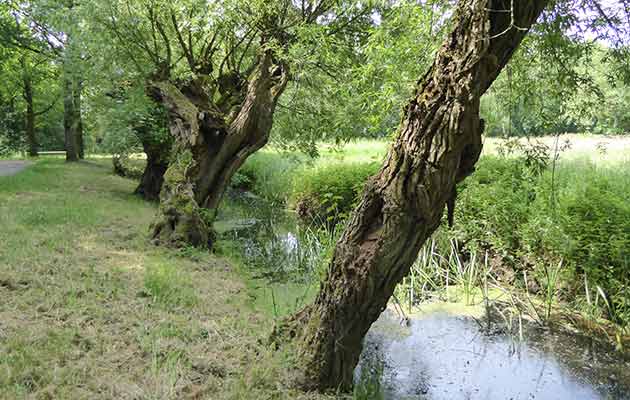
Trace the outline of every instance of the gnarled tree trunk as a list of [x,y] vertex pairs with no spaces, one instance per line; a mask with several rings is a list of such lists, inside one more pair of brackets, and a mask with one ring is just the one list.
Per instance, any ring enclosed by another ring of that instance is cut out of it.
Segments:
[[479,118],[479,99],[498,75],[544,7],[548,0],[517,1],[461,0],[456,11],[453,29],[438,53],[432,67],[419,82],[415,95],[408,105],[399,133],[379,173],[367,183],[361,199],[335,249],[328,273],[315,302],[275,328],[273,339],[278,345],[287,340],[293,341],[299,360],[297,383],[305,389],[349,389],[353,382],[353,372],[361,352],[363,339],[371,325],[385,308],[396,286],[408,272],[421,246],[440,224],[444,208],[456,184],[472,172],[481,152],[483,123]]
[[170,163],[165,175],[160,196],[160,205],[157,217],[152,227],[152,236],[157,243],[172,246],[194,245],[211,247],[213,240],[211,224],[221,199],[232,176],[248,157],[263,146],[268,140],[276,103],[287,83],[287,73],[284,67],[274,63],[271,50],[267,50],[262,55],[246,86],[243,99],[230,110],[222,109],[211,102],[201,86],[193,82],[191,86],[179,88],[168,82],[151,82],[148,89],[150,96],[162,103],[168,112],[169,129],[174,140]]

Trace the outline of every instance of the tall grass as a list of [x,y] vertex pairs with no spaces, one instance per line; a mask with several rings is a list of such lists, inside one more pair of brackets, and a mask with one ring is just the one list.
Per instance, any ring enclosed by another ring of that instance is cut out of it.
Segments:
[[488,272],[488,263],[482,263],[476,250],[465,254],[466,260],[457,243],[453,240],[447,241],[449,247],[443,248],[438,245],[437,235],[432,238],[422,247],[416,260],[412,266],[409,275],[398,290],[398,296],[405,299],[410,309],[416,304],[420,302],[433,299],[451,301],[462,301],[467,305],[474,305],[477,294],[482,293],[482,279]]
[[193,307],[198,301],[198,299],[193,286],[191,277],[184,271],[178,269],[176,265],[158,262],[150,264],[145,271],[144,282],[145,294],[153,299],[157,304],[169,307]]

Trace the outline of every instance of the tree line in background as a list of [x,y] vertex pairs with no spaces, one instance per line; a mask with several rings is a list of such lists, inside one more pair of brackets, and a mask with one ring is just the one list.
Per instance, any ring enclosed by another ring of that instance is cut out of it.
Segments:
[[315,302],[277,326],[272,339],[281,348],[288,342],[299,357],[297,384],[306,389],[349,389],[361,349],[361,341],[416,258],[421,246],[440,224],[445,205],[454,201],[457,185],[472,173],[481,152],[482,134],[513,136],[578,131],[621,133],[628,131],[628,37],[630,33],[630,6],[623,0],[617,8],[594,1],[562,0],[555,1],[473,0],[448,1],[262,0],[179,0],[166,3],[158,0],[1,1],[2,73],[9,85],[0,91],[1,147],[6,152],[25,150],[34,157],[40,149],[65,149],[68,162],[82,158],[86,150],[121,155],[144,151],[148,160],[137,193],[160,202],[150,234],[156,244],[213,248],[215,240],[212,225],[228,182],[247,159],[271,140],[315,155],[319,141],[340,142],[363,137],[395,137],[379,173],[369,179],[337,245]]
[[[104,7],[96,8],[89,2],[12,1],[4,0],[0,12],[0,72],[4,83],[0,89],[0,153],[26,152],[33,155],[39,151],[64,151],[66,146],[66,131],[86,129],[84,146],[91,152],[122,154],[149,150],[160,165],[156,147],[167,136],[165,120],[159,118],[160,107],[146,97],[139,75],[137,61],[145,71],[151,68],[151,57],[140,56],[135,62],[116,41],[116,35],[101,19],[109,17]],[[410,94],[415,80],[424,71],[444,34],[453,5],[447,1],[407,2],[372,4],[359,27],[358,20],[351,21],[355,34],[353,41],[340,48],[335,40],[323,41],[313,36],[309,40],[319,40],[317,52],[296,51],[286,95],[280,101],[271,137],[276,143],[314,153],[317,141],[344,141],[350,138],[383,138],[394,132],[400,118],[400,105]],[[586,35],[574,26],[582,23],[581,30],[591,29],[580,17],[580,7],[558,6],[525,41],[522,47],[482,101],[481,111],[487,124],[486,134],[493,136],[535,136],[571,132],[622,135],[630,131],[630,93],[623,45],[623,15],[613,15],[611,21],[595,16],[593,25],[605,26],[610,21],[619,31],[604,29]],[[143,145],[142,139],[150,132],[159,142],[151,146]],[[302,35],[317,35],[311,31]]]

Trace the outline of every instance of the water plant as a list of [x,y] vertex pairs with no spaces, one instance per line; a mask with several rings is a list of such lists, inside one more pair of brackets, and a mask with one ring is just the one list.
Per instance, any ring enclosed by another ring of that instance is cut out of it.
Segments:
[[383,372],[383,362],[375,358],[371,358],[361,363],[359,380],[355,384],[353,392],[352,400],[383,400],[384,396],[383,389],[381,384]]
[[544,264],[543,284],[545,288],[544,294],[545,308],[545,319],[549,321],[552,312],[552,308],[556,297],[558,292],[559,275],[563,265],[563,260],[561,259],[556,267],[552,267],[547,264]]

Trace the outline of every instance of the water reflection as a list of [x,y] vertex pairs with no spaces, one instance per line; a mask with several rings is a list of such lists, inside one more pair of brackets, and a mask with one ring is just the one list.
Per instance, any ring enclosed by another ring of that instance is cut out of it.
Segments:
[[361,362],[356,373],[358,378],[362,366],[368,364],[375,357],[383,363],[381,382],[385,399],[430,399],[434,400],[471,399],[540,399],[544,400],[561,399],[630,399],[628,375],[630,364],[601,349],[594,352],[592,347],[582,347],[576,336],[538,331],[532,328],[527,330],[524,342],[515,344],[514,339],[502,334],[488,335],[482,332],[479,326],[473,319],[441,313],[413,319],[409,327],[400,328],[398,320],[387,310],[369,332]]
[[315,277],[317,267],[327,246],[326,237],[316,230],[309,227],[300,226],[292,215],[284,209],[252,195],[248,196],[233,194],[230,209],[222,210],[214,227],[222,237],[239,244],[246,264],[254,273],[254,277],[262,278],[270,282],[308,282]]

